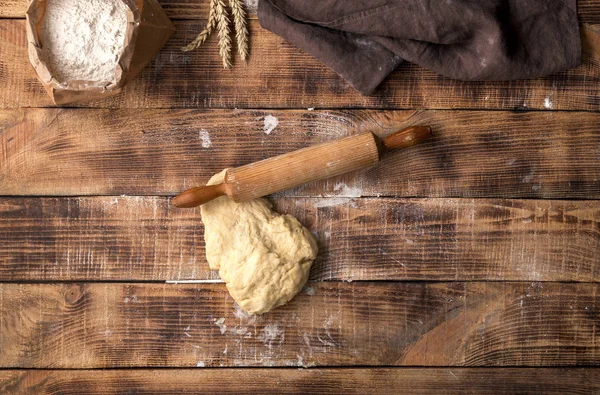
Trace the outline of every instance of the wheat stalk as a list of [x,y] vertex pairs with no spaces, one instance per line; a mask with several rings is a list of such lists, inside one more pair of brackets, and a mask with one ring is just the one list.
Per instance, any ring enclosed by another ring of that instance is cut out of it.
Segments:
[[217,0],[211,0],[210,3],[209,14],[207,23],[206,27],[202,30],[194,40],[184,47],[181,47],[182,51],[187,52],[196,49],[205,42],[212,32],[215,27],[217,22],[215,12],[215,7]]
[[[222,59],[224,68],[230,68],[232,65],[232,46],[229,14],[225,0],[210,0],[210,4],[208,20],[206,26],[193,41],[181,49],[186,52],[197,48],[204,43],[216,27],[219,40],[219,53]],[[243,8],[241,0],[229,0],[229,4],[234,22],[238,52],[242,60],[246,61],[249,53],[249,36],[246,19],[246,13]]]
[[229,2],[232,12],[236,32],[236,36],[238,52],[242,60],[246,61],[248,57],[248,38],[249,36],[247,26],[246,17],[246,13],[243,8],[240,0],[229,0]]
[[231,49],[232,47],[230,35],[229,19],[228,14],[224,0],[216,0],[215,11],[217,21],[217,25],[219,42],[219,53],[223,61],[224,68],[230,68],[232,64],[231,61]]

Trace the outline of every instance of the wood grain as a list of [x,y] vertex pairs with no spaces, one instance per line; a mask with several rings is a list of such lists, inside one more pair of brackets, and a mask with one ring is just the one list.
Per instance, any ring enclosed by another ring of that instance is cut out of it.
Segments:
[[[86,107],[131,108],[312,108],[360,107],[375,108],[433,108],[442,109],[465,108],[490,109],[530,109],[581,110],[600,111],[600,63],[592,56],[585,56],[580,67],[540,79],[505,82],[464,82],[451,80],[409,64],[401,66],[372,96],[361,96],[342,79],[318,61],[274,34],[260,28],[257,20],[248,23],[252,39],[250,59],[247,65],[239,63],[231,70],[223,69],[214,36],[201,50],[185,53],[179,49],[194,38],[203,26],[203,21],[176,21],[177,32],[153,62],[137,77],[129,83],[122,94],[110,99],[81,104]],[[38,81],[27,58],[25,29],[23,20],[0,19],[0,108],[37,107],[52,106],[51,102]]]
[[[333,280],[501,280],[598,282],[600,277],[600,204],[596,201],[475,200],[465,199],[428,199],[278,198],[273,200],[278,211],[294,215],[314,233],[320,245],[320,254],[312,269],[312,281]],[[209,271],[205,258],[203,231],[199,210],[174,209],[165,198],[147,197],[100,198],[2,198],[0,205],[0,281],[130,280],[153,281],[218,278],[215,272]]]
[[231,369],[108,370],[0,370],[0,392],[47,395],[68,393],[105,394],[127,393],[144,394],[159,393],[164,395],[185,393],[254,394],[383,394],[398,393],[415,395],[436,393],[449,395],[478,394],[533,394],[538,393],[562,395],[569,393],[584,394],[597,394],[600,390],[600,371],[595,368],[542,368],[528,369],[506,368],[389,368],[367,369],[363,368],[339,369]]
[[[313,183],[285,192],[289,196],[399,196],[600,199],[600,113],[546,112],[418,111],[340,110],[336,111],[190,110],[0,109],[0,191],[4,195],[174,195],[188,188],[204,185],[213,174],[227,167],[236,167],[315,144],[370,130],[383,136],[410,125],[420,124],[433,126],[433,136],[423,144],[387,155],[376,167]],[[264,133],[265,118],[273,115],[280,123],[269,135]]]
[[[205,19],[208,14],[208,0],[160,0],[159,2],[169,17],[173,19]],[[586,23],[600,23],[600,2],[597,0],[577,0],[580,21]],[[0,0],[0,18],[23,18],[30,0]],[[249,18],[256,19],[255,1],[244,1],[246,4],[246,9],[249,13]]]
[[267,159],[227,170],[227,180],[230,184],[233,192],[230,196],[237,201],[244,201],[287,190],[315,181],[319,181],[360,169],[371,168],[379,162],[379,153],[378,142],[373,133],[362,133],[325,143],[311,146]]
[[[582,31],[582,49],[587,56],[595,61],[595,62],[600,63],[600,25],[589,25],[584,29]],[[600,1],[597,3],[600,4]]]
[[0,368],[110,368],[123,367],[318,366],[374,365],[417,366],[550,366],[599,365],[600,345],[596,340],[600,285],[564,283],[336,283],[312,284],[287,305],[262,316],[246,317],[234,304],[223,284],[182,285],[164,284],[80,284],[0,284],[2,328],[0,340]]

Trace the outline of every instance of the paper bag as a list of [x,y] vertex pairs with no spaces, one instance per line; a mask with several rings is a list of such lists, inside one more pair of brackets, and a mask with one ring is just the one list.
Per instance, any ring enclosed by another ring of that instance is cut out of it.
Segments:
[[40,81],[55,104],[60,105],[70,103],[86,101],[108,97],[120,93],[124,85],[142,70],[162,48],[175,31],[175,27],[156,0],[122,0],[127,7],[127,25],[125,35],[125,43],[117,63],[114,82],[104,86],[93,85],[92,81],[75,80],[60,82],[53,78],[51,70],[46,63],[41,53],[43,42],[39,40],[38,27],[44,16],[46,7],[46,0],[33,0],[26,13],[26,23],[29,59],[35,70]]

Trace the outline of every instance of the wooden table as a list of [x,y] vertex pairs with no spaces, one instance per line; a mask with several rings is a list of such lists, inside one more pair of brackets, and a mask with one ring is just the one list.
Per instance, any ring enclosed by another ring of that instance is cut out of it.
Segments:
[[[197,52],[183,53],[178,49],[203,27],[207,1],[165,0],[161,2],[179,30],[155,60],[118,97],[70,108],[54,108],[27,61],[24,20],[25,0],[5,0],[0,5],[0,213],[0,393],[218,392],[435,393],[600,393],[600,0],[578,1],[586,49],[580,68],[532,81],[466,83],[449,80],[412,65],[402,66],[372,97],[363,97],[312,57],[260,27],[254,15],[251,23],[251,61],[223,71],[214,39]],[[390,155],[375,168],[299,188],[271,197],[278,211],[296,215],[318,238],[321,250],[306,288],[289,304],[265,315],[250,318],[237,309],[222,283],[170,283],[171,281],[217,279],[206,265],[200,210],[174,210],[168,199],[183,189],[204,183],[216,171],[370,129],[381,135],[412,124],[430,124],[435,136],[424,145]],[[279,124],[269,135],[263,132],[265,116],[277,117]]]

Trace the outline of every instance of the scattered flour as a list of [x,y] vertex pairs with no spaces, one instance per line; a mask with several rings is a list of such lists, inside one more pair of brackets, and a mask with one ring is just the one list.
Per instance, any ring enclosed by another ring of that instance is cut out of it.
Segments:
[[55,79],[61,82],[76,80],[90,81],[102,85],[114,81],[117,62],[124,46],[127,23],[126,15],[127,7],[122,0],[46,0],[46,13],[39,26],[39,36],[42,46],[41,57],[48,65]]
[[356,202],[354,198],[362,197],[363,193],[362,189],[359,187],[350,187],[343,182],[339,182],[334,185],[334,191],[338,193],[335,195],[325,197],[325,198],[316,200],[313,204],[313,208],[330,207],[342,205],[346,205],[350,207],[356,207]]
[[553,103],[549,97],[546,97],[544,100],[544,107],[547,109],[552,109],[553,107]]
[[277,118],[271,115],[268,115],[264,117],[264,125],[263,130],[265,134],[269,135],[279,124],[279,122]]
[[234,303],[234,308],[233,313],[235,317],[240,319],[241,320],[248,321],[249,324],[254,324],[256,320],[257,316],[256,315],[252,315],[243,310],[237,303]]
[[313,208],[331,207],[341,205],[348,205],[352,207],[356,205],[353,202],[353,198],[343,197],[341,197],[337,198],[325,198],[314,201]]
[[306,285],[303,289],[303,292],[308,295],[310,296],[314,296],[315,294],[315,289],[311,287],[307,286]]
[[285,336],[285,332],[281,329],[275,324],[266,324],[262,330],[260,336],[259,334],[258,339],[262,341],[270,350],[274,342],[281,344],[284,340]]
[[138,297],[136,295],[132,295],[131,297],[126,296],[123,300],[124,303],[139,303]]
[[227,326],[228,325],[224,324],[225,319],[222,317],[217,320],[215,320],[214,324],[219,327],[220,333],[223,334],[227,331]]
[[362,189],[357,187],[351,188],[353,187],[348,187],[345,183],[341,182],[338,182],[334,187],[334,191],[339,191],[341,196],[348,197],[361,197],[362,195]]
[[522,182],[525,183],[531,183],[533,180],[536,174],[536,173],[535,169],[532,169],[528,174],[523,177],[522,178]]
[[205,148],[209,148],[212,146],[212,142],[210,138],[209,132],[205,130],[200,130],[199,132],[199,136],[202,141],[202,147]]

